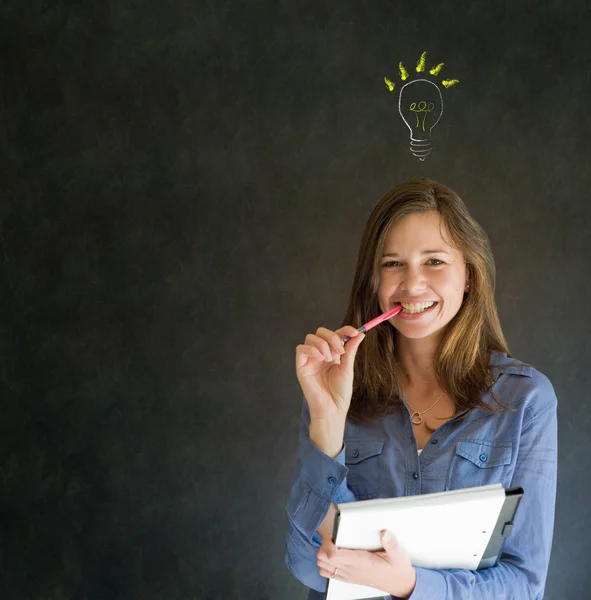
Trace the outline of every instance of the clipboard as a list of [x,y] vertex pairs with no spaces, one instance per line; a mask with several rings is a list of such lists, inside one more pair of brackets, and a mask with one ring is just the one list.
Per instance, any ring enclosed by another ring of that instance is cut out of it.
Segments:
[[[503,488],[502,484],[490,485],[415,496],[360,501],[338,505],[334,523],[332,539],[337,546],[350,549],[381,550],[380,533],[383,529],[391,530],[408,553],[414,566],[437,569],[450,569],[463,568],[473,570],[495,567],[500,558],[505,540],[511,533],[516,512],[524,492],[521,487]],[[327,579],[325,600],[360,600],[388,596],[387,592],[370,587]]]

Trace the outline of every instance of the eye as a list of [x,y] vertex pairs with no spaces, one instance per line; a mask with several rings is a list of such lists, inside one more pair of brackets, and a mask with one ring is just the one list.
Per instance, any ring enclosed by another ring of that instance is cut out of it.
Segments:
[[[390,260],[382,264],[383,269],[384,268],[396,267],[402,264],[398,261]],[[429,264],[432,266],[439,266],[445,264],[444,262],[439,259],[434,258],[427,260],[427,264]]]

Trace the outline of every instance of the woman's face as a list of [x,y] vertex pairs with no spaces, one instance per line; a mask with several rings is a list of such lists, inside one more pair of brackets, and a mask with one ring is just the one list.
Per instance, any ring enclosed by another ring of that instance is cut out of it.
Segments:
[[[417,339],[439,334],[459,311],[467,286],[467,271],[462,252],[446,243],[442,235],[449,239],[445,225],[437,211],[412,214],[395,223],[388,231],[381,260],[380,286],[378,291],[380,308],[384,312],[390,309],[398,302],[416,304],[392,318],[390,322],[404,337]],[[423,311],[422,302],[435,303]]]

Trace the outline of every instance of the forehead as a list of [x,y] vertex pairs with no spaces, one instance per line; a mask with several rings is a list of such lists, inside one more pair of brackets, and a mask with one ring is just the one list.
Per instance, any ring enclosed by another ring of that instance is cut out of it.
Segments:
[[394,223],[389,229],[386,235],[384,248],[384,252],[406,252],[441,249],[451,252],[460,252],[451,244],[451,240],[444,222],[439,213],[431,211],[422,213],[415,213],[407,216]]

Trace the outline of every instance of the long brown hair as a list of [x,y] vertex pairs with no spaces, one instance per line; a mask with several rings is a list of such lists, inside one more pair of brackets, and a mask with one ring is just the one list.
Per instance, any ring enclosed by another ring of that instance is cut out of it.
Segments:
[[[454,400],[457,413],[480,406],[497,412],[481,400],[482,395],[494,382],[489,366],[491,350],[503,351],[511,358],[498,316],[494,296],[496,271],[488,235],[469,213],[465,204],[455,192],[440,183],[422,177],[402,182],[384,196],[370,215],[362,238],[348,306],[343,323],[358,327],[381,313],[378,301],[378,291],[381,273],[381,257],[388,230],[394,223],[411,214],[432,211],[439,213],[451,239],[447,242],[463,252],[468,271],[469,293],[465,294],[460,310],[447,325],[434,359],[435,371],[439,385]],[[348,417],[357,422],[372,420],[389,413],[402,405],[400,384],[408,375],[396,354],[396,331],[392,326],[375,328],[368,332],[358,351],[355,362],[354,389]]]

